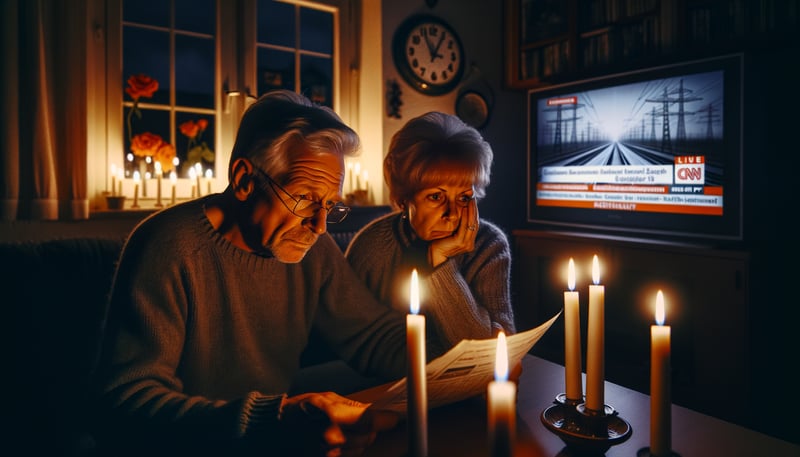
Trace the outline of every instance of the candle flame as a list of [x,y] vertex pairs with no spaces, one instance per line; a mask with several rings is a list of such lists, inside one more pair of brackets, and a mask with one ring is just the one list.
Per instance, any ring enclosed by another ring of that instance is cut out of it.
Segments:
[[208,180],[209,179],[213,177],[213,172],[210,168],[205,171],[205,176]]
[[597,255],[593,255],[592,268],[592,276],[593,282],[595,285],[599,284],[600,280],[599,265],[599,263]]
[[656,322],[659,326],[664,325],[665,319],[665,305],[662,291],[658,289],[656,300],[655,312],[655,316]]
[[190,179],[195,179],[197,175],[196,173],[196,169],[193,167],[192,166],[189,170],[189,175]]
[[412,314],[418,314],[420,305],[419,302],[419,295],[418,274],[416,269],[414,269],[411,276],[410,291],[410,310]]
[[569,258],[568,271],[568,287],[570,291],[574,290],[575,286],[576,279],[574,262],[573,258]]
[[170,179],[172,184],[175,185],[177,181],[177,179],[175,171],[173,169],[170,174]]
[[495,365],[495,381],[506,381],[508,378],[508,353],[505,332],[500,331],[497,338],[496,358]]
[[133,176],[133,180],[138,182],[141,178],[140,172],[138,171],[134,171]]

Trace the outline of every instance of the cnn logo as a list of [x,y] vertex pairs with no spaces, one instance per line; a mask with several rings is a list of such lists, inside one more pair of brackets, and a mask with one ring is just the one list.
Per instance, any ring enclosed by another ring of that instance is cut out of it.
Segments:
[[704,184],[705,180],[705,166],[702,164],[676,164],[674,171],[674,180],[676,184]]

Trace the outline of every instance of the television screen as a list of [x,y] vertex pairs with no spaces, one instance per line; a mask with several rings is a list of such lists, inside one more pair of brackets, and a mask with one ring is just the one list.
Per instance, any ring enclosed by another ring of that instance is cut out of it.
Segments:
[[742,239],[742,59],[741,54],[677,64],[535,89],[529,92],[529,140],[528,219],[530,223],[571,227],[608,232],[638,232],[664,236],[738,240]]

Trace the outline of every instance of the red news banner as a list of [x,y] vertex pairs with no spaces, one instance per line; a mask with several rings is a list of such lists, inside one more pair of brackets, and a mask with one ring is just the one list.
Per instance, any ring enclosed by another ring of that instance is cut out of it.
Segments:
[[556,166],[542,168],[536,196],[538,206],[549,206],[634,211],[710,215],[723,215],[723,186],[706,185],[706,165],[704,156],[675,156],[673,165]]

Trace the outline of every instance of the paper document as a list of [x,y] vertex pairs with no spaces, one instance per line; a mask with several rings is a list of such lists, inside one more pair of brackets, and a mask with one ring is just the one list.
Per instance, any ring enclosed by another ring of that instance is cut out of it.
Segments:
[[[463,340],[445,354],[427,364],[426,369],[428,404],[429,409],[466,399],[486,392],[488,383],[494,379],[497,338],[479,340]],[[362,403],[371,403],[370,408],[405,413],[407,405],[406,378],[371,388],[347,396]],[[507,343],[510,370],[515,367],[551,326],[561,313],[561,311],[546,322],[536,328],[508,336]]]

